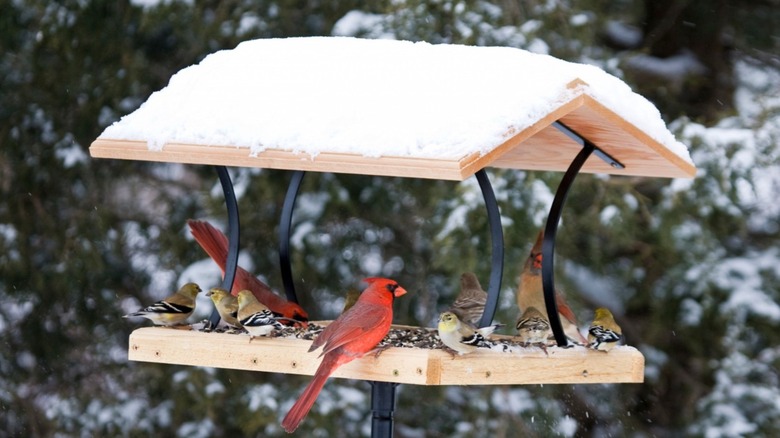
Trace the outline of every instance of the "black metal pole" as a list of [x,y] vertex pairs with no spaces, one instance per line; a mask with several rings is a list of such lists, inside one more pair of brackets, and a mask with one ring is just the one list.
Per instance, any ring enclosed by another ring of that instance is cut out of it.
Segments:
[[487,212],[491,237],[492,255],[491,274],[488,289],[488,295],[484,311],[480,321],[480,327],[490,326],[496,313],[502,280],[504,259],[504,244],[500,213],[493,189],[486,172],[484,168],[475,173],[482,192]]
[[372,388],[371,392],[372,404],[372,438],[392,438],[393,434],[394,413],[396,402],[396,387],[400,384],[391,382],[386,382],[370,381]]
[[[215,166],[224,194],[228,218],[228,228],[227,232],[229,245],[227,257],[225,265],[225,272],[222,285],[223,289],[230,291],[234,282],[237,266],[240,236],[240,228],[238,207],[233,185],[228,171],[225,166]],[[220,317],[215,307],[209,318],[209,322],[213,328],[220,322]]]
[[292,176],[284,201],[279,230],[279,251],[281,274],[286,297],[290,301],[298,303],[296,292],[292,276],[290,254],[290,239],[293,211],[302,180],[305,175],[305,171],[295,171]]

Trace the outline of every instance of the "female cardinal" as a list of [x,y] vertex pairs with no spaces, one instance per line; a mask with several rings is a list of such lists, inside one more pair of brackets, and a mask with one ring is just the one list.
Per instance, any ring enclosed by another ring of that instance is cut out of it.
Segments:
[[[516,297],[518,306],[522,313],[531,307],[535,307],[547,320],[548,316],[544,296],[541,272],[542,254],[541,249],[544,231],[540,231],[522,271],[520,278],[520,286]],[[556,302],[561,323],[565,334],[570,340],[584,345],[589,343],[580,332],[577,325],[576,316],[566,302],[565,298],[557,288],[555,294]]]
[[323,350],[319,357],[324,356],[312,380],[295,403],[282,421],[283,428],[289,433],[293,432],[309,411],[328,378],[338,367],[361,357],[372,350],[388,334],[393,318],[392,304],[395,298],[404,295],[407,291],[393,280],[382,278],[369,278],[362,280],[369,285],[360,295],[355,305],[342,314],[322,331],[309,348],[309,353],[323,346]]
[[[236,276],[233,283],[231,293],[236,296],[240,290],[248,289],[275,314],[289,320],[308,321],[308,313],[297,304],[286,300],[272,291],[270,287],[239,266],[236,271]],[[188,224],[194,238],[204,250],[220,267],[224,276],[228,250],[228,240],[226,236],[207,222],[194,220],[188,220]]]

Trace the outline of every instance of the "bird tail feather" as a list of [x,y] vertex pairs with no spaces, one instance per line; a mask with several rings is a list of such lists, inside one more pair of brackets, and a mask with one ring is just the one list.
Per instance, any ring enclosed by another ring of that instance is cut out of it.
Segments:
[[319,366],[312,380],[295,403],[282,421],[282,426],[286,432],[291,433],[296,430],[300,423],[306,416],[315,402],[325,383],[329,377],[335,370],[342,363],[336,355],[331,354],[327,354]]
[[224,273],[228,249],[228,242],[226,236],[207,222],[195,220],[189,220],[188,223],[192,234],[195,239],[204,250],[220,267]]

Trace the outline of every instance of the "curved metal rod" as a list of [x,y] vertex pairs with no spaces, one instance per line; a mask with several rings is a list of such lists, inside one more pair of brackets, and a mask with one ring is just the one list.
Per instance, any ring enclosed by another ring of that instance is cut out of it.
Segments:
[[283,206],[282,214],[280,219],[279,238],[279,253],[281,274],[286,297],[290,301],[298,303],[296,292],[292,276],[290,256],[290,237],[292,222],[292,217],[296,199],[305,173],[304,171],[295,171],[288,187]]
[[557,230],[563,208],[569,189],[584,163],[595,150],[595,146],[585,139],[583,147],[571,164],[564,175],[555,195],[545,227],[542,245],[542,280],[545,303],[549,321],[558,346],[566,346],[568,342],[566,336],[563,331],[555,298],[554,271],[554,249]]
[[500,213],[493,189],[486,172],[483,168],[475,174],[479,183],[483,196],[487,210],[490,232],[492,249],[491,274],[488,287],[488,295],[484,311],[480,321],[480,327],[486,327],[491,324],[498,306],[498,302],[502,279],[504,263],[504,249],[503,230],[501,224]]
[[[233,185],[228,171],[225,166],[215,166],[224,194],[228,217],[228,249],[227,258],[225,264],[225,272],[222,285],[223,290],[231,291],[236,274],[239,248],[240,234],[240,228],[238,207]],[[215,327],[220,321],[220,316],[215,308],[209,318],[209,322]]]

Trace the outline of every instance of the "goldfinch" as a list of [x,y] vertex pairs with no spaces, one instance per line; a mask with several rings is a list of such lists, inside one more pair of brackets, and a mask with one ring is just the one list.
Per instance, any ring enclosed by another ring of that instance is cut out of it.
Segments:
[[240,327],[237,317],[238,309],[238,300],[224,289],[220,288],[213,288],[205,295],[211,298],[220,317],[227,325],[234,327]]
[[552,335],[550,325],[546,317],[539,310],[534,307],[528,307],[519,319],[516,328],[522,343],[526,345],[536,345],[545,346]]
[[253,293],[248,290],[240,290],[237,297],[238,305],[237,319],[240,324],[250,335],[250,343],[253,338],[263,336],[267,336],[275,329],[280,329],[284,327],[277,319],[267,306],[259,302]]
[[473,327],[477,327],[484,311],[487,299],[487,294],[482,288],[478,279],[474,273],[468,272],[462,274],[460,279],[461,287],[461,291],[448,311],[455,314],[462,323],[468,324]]
[[445,312],[440,315],[438,322],[438,334],[445,346],[461,355],[473,352],[479,347],[482,342],[500,326],[499,324],[477,329],[462,323],[454,313],[450,312]]
[[187,283],[172,295],[140,310],[123,316],[124,318],[135,317],[143,317],[152,321],[155,325],[166,326],[172,326],[182,324],[193,312],[196,305],[196,295],[201,292],[201,288],[195,283]]
[[589,333],[588,338],[590,347],[594,349],[606,352],[612,349],[622,338],[622,330],[615,321],[611,312],[605,307],[595,309],[594,319],[589,329]]
[[[535,307],[549,321],[545,304],[541,272],[543,231],[540,231],[522,270],[520,278],[520,284],[516,296],[519,309],[522,312],[531,307]],[[559,315],[563,330],[568,339],[576,343],[586,345],[588,341],[579,330],[575,314],[568,305],[564,296],[560,291],[555,289],[555,297]]]

